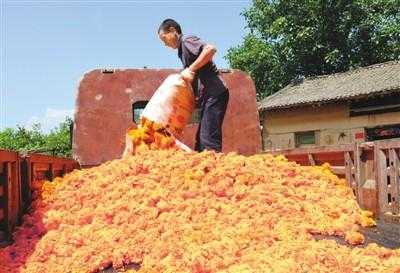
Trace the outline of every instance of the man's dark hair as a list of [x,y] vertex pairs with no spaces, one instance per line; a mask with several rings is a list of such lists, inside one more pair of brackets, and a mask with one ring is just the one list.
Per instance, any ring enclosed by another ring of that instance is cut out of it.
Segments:
[[165,19],[161,24],[158,30],[159,33],[161,31],[159,30],[168,31],[170,27],[174,27],[178,34],[182,34],[181,27],[175,20],[171,19]]

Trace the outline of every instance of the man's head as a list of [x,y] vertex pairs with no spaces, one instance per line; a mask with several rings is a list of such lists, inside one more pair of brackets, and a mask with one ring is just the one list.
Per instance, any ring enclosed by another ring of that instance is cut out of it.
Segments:
[[166,46],[175,49],[177,49],[179,45],[178,42],[179,38],[182,33],[180,25],[174,20],[172,19],[165,19],[161,24],[158,30],[158,34],[160,39],[163,41]]

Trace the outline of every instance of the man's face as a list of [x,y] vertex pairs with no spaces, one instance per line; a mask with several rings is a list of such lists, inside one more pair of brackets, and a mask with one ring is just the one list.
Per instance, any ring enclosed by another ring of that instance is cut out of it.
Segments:
[[171,27],[169,30],[160,30],[158,34],[159,34],[159,38],[164,42],[165,46],[169,47],[173,49],[177,49],[178,47],[178,40],[179,36],[175,29]]

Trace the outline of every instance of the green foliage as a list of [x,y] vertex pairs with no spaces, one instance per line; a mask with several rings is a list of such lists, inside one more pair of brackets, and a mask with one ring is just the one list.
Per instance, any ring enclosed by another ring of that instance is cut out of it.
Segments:
[[247,71],[254,79],[259,99],[277,91],[298,76],[312,76],[346,71],[352,68],[393,60],[400,59],[400,0],[254,0],[251,7],[243,12],[249,32],[241,44],[230,49],[226,57],[232,67]]
[[57,127],[46,134],[42,132],[40,124],[36,124],[30,129],[19,126],[16,129],[12,128],[7,128],[0,132],[0,149],[13,150],[24,154],[32,152],[44,153],[46,154],[65,157],[72,157],[72,150],[70,136],[70,127],[73,121],[69,117]]

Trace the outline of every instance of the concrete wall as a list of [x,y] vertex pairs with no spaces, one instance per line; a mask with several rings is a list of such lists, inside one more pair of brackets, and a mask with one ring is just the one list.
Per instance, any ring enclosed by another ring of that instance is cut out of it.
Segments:
[[350,117],[349,105],[346,102],[341,104],[328,104],[320,106],[311,106],[263,112],[263,142],[265,150],[278,149],[288,149],[295,148],[295,132],[310,131],[316,131],[316,145],[306,145],[309,146],[321,146],[343,144],[365,141],[364,128],[388,124],[393,124],[400,123],[400,112],[398,112]]

